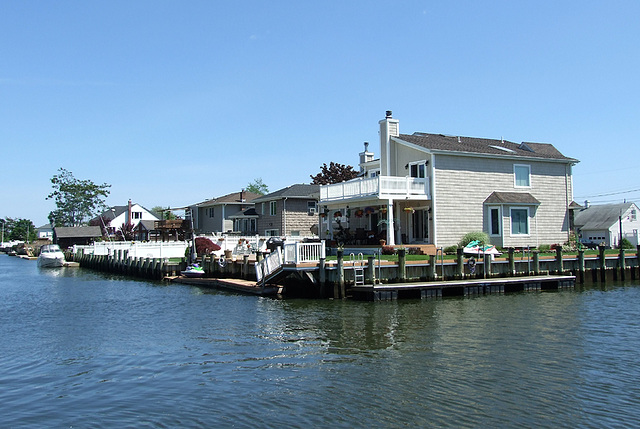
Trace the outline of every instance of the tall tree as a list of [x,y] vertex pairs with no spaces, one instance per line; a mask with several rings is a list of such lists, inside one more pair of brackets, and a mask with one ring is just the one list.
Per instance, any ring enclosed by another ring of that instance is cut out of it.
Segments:
[[54,175],[51,181],[54,191],[48,195],[46,199],[54,199],[56,204],[57,209],[49,213],[49,220],[53,226],[79,226],[92,217],[97,209],[105,206],[105,199],[110,193],[109,188],[112,186],[105,183],[98,185],[94,184],[91,180],[80,180],[75,178],[71,172],[63,168],[59,168],[58,174]]
[[269,191],[268,187],[267,185],[263,183],[262,178],[257,178],[252,182],[247,185],[246,190],[246,191],[261,195],[266,195]]
[[328,167],[325,162],[321,168],[321,172],[314,176],[310,176],[312,180],[312,184],[324,185],[338,183],[356,178],[358,176],[358,172],[354,171],[352,166],[331,162]]
[[1,220],[4,224],[4,240],[7,241],[11,240],[26,241],[34,241],[37,237],[35,227],[32,221],[27,219],[15,219],[7,217],[7,218]]

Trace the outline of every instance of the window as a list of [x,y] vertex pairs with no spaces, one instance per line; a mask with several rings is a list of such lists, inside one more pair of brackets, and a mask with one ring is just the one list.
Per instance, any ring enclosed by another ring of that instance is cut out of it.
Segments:
[[210,218],[214,218],[214,211],[215,213],[214,207],[211,207],[207,209],[209,219]]
[[370,170],[368,174],[370,178],[378,177],[380,173],[380,170]]
[[308,204],[308,214],[311,215],[315,215],[315,214],[317,210],[317,205],[316,201],[308,201],[307,206]]
[[425,165],[425,161],[418,161],[420,162],[410,164],[410,176],[416,178],[425,178],[425,170],[426,172]]
[[132,218],[135,219],[141,219],[142,217],[142,212],[132,212]]
[[510,213],[511,215],[511,235],[529,235],[529,214],[527,208],[512,208]]
[[265,209],[265,203],[263,203],[265,202],[261,203],[261,214],[264,215],[266,214]]
[[490,225],[489,232],[490,230],[490,235],[500,235],[500,209],[496,207],[494,208],[490,208],[489,211],[490,221]]
[[269,213],[271,216],[275,216],[277,212],[277,203],[276,201],[273,201],[269,202]]
[[515,187],[531,187],[530,178],[530,166],[526,165],[514,164],[514,183]]
[[266,230],[265,231],[265,236],[269,237],[274,236],[278,236],[278,229],[268,229]]
[[637,214],[635,209],[632,209],[631,212],[631,219],[629,220],[633,221],[636,221],[637,217]]

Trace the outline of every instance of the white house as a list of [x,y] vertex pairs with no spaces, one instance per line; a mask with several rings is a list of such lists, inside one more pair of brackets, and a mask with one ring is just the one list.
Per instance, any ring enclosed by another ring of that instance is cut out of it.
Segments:
[[457,244],[465,233],[482,230],[489,233],[492,243],[500,247],[524,247],[567,242],[570,231],[569,207],[573,199],[572,168],[578,161],[565,156],[550,144],[534,143],[516,143],[500,139],[489,139],[425,133],[400,134],[399,122],[388,110],[386,117],[380,121],[380,158],[376,160],[365,142],[365,150],[360,153],[360,177],[347,182],[320,186],[321,234],[330,238],[340,233],[372,244],[383,237],[389,245],[399,244],[426,243],[444,247]]
[[[117,234],[125,225],[129,224],[134,228],[141,221],[153,221],[160,220],[156,214],[140,205],[129,200],[127,206],[113,206],[103,212],[100,216],[109,223],[105,225],[110,234]],[[98,217],[97,222],[101,222]]]
[[53,238],[53,228],[51,224],[46,224],[36,228],[36,230],[38,235],[38,239],[47,239],[52,240]]
[[639,244],[638,237],[638,232],[640,229],[640,221],[638,218],[639,210],[636,204],[629,202],[614,204],[590,205],[587,200],[583,209],[575,212],[575,225],[579,240],[583,243],[597,245],[603,244],[608,247],[617,247],[621,236],[629,240],[632,245],[636,246]]

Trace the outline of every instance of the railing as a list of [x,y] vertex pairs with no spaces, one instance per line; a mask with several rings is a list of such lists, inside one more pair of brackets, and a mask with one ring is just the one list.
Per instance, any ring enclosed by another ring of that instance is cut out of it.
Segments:
[[115,255],[117,251],[127,251],[128,258],[142,257],[155,258],[171,258],[184,257],[186,248],[190,246],[190,242],[185,241],[167,242],[114,242],[106,241],[104,242],[96,242],[91,245],[82,246],[78,245],[74,246],[74,254],[81,252],[86,255],[92,254],[95,255]]
[[316,262],[325,257],[326,255],[326,251],[325,242],[323,241],[319,243],[299,243],[301,242],[286,244],[284,246],[284,259],[285,263],[293,263],[295,264],[309,262]]
[[360,178],[335,184],[320,186],[320,203],[370,196],[375,196],[383,198],[397,196],[424,196],[430,199],[429,192],[429,178],[398,177],[394,176],[379,176],[372,178]]
[[283,263],[283,259],[282,254],[279,248],[278,248],[266,257],[260,262],[255,264],[256,276],[258,283],[262,282],[272,274],[277,271],[281,268]]

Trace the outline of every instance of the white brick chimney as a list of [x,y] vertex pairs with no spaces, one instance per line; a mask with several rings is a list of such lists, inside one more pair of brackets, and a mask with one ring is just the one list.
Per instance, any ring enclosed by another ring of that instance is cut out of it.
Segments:
[[399,121],[392,118],[392,111],[386,111],[385,119],[379,121],[380,129],[380,149],[381,153],[380,157],[381,163],[381,175],[385,176],[392,175],[391,168],[392,162],[391,143],[390,141],[391,137],[399,137]]

